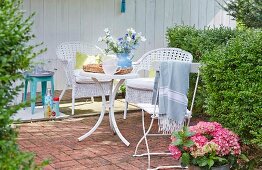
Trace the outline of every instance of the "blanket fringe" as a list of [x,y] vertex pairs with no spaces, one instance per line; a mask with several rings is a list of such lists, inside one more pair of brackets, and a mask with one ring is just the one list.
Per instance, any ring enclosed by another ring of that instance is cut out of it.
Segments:
[[174,131],[178,131],[182,129],[184,125],[185,122],[184,121],[180,123],[179,123],[175,120],[169,119],[167,116],[163,115],[159,115],[158,124],[159,128],[159,132],[162,132],[164,134],[170,134]]

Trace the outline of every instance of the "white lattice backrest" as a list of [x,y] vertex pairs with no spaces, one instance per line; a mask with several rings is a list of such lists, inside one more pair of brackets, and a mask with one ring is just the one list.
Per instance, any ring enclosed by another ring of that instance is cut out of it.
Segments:
[[64,69],[66,73],[67,80],[67,84],[71,86],[74,81],[73,71],[75,67],[75,65],[76,53],[78,52],[82,54],[93,55],[99,54],[100,53],[98,49],[95,48],[95,46],[91,46],[90,44],[83,42],[64,42],[57,47],[56,54],[59,60],[61,60],[64,66]]
[[90,44],[83,42],[65,42],[61,44],[60,44],[57,49],[56,53],[58,58],[63,61],[68,61],[74,59],[75,59],[76,53],[77,52],[79,52],[85,54],[91,55],[95,55],[99,53],[101,53],[94,47],[96,46],[91,46]]
[[181,61],[192,62],[193,58],[191,54],[191,53],[188,52],[178,48],[160,48],[148,52],[143,55],[136,63],[134,66],[133,72],[138,72],[141,70],[150,70],[152,62],[159,61],[168,61],[177,60]]

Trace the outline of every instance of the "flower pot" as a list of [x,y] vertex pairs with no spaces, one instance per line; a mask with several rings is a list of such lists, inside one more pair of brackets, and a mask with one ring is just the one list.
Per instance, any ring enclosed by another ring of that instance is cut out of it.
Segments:
[[[211,170],[230,170],[230,166],[227,164],[225,165],[224,165],[217,167],[212,167]],[[187,168],[189,168],[189,170],[202,170],[201,167],[191,165]]]
[[118,53],[116,54],[118,58],[118,66],[122,68],[128,68],[132,67],[132,61],[130,59],[130,53]]

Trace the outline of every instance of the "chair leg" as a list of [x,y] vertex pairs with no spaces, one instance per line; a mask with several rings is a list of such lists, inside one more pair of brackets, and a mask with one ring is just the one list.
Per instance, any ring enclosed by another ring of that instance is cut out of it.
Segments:
[[25,85],[23,98],[23,102],[25,102],[27,97],[27,90],[28,84],[28,80],[26,78],[25,83]]
[[[151,158],[150,154],[149,147],[147,139],[147,135],[148,135],[152,127],[154,120],[153,118],[152,118],[149,128],[147,132],[146,133],[145,128],[143,129],[145,136],[145,142],[147,151],[148,161],[148,169],[150,169],[151,165]],[[144,118],[144,115],[143,116]],[[144,123],[144,120],[143,121]]]
[[34,80],[33,79],[30,83],[30,95],[31,99],[30,97],[31,103],[31,113],[34,114],[35,105],[36,99],[36,94],[37,86],[37,82]]
[[126,100],[125,102],[124,115],[124,119],[126,119],[127,115],[128,103]]
[[[146,132],[145,125],[144,114],[144,110],[142,110],[142,123],[144,136],[140,139],[136,146],[135,152],[133,156],[138,156],[138,157],[142,156],[146,156],[147,154],[148,158],[148,169],[150,169],[151,165],[151,156],[148,143],[147,136],[149,133],[153,125],[154,119],[153,117],[151,120],[151,122],[147,131]],[[137,154],[138,148],[141,143],[144,139],[145,141],[147,153],[143,154]]]
[[54,97],[55,93],[54,80],[52,76],[51,81],[52,96]]
[[146,137],[149,133],[152,127],[154,121],[153,117],[151,121],[151,122],[147,131],[146,131],[145,127],[144,114],[144,110],[142,110],[142,123],[144,136],[140,139],[136,147],[135,151],[134,156],[144,156],[148,154],[139,154],[141,155],[137,154],[138,148],[141,143]]
[[61,101],[62,98],[68,86],[69,85],[65,85],[65,86],[59,97],[59,101]]
[[145,137],[145,131],[144,118],[144,110],[142,110],[142,123],[143,131],[144,135],[143,136],[139,141],[136,146],[134,156],[138,156],[137,155],[138,148],[141,143]]
[[75,90],[73,86],[72,93],[72,115],[74,115],[75,103]]
[[44,106],[45,101],[45,97],[47,88],[47,81],[43,81],[42,83],[41,81],[42,91],[42,105]]

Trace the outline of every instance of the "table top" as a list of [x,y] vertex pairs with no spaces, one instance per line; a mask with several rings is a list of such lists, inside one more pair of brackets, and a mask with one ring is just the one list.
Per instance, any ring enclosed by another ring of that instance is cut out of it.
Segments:
[[101,79],[131,79],[138,78],[139,76],[138,74],[132,73],[120,75],[111,75],[102,73],[98,73],[86,72],[82,70],[81,70],[79,74],[79,75],[84,76],[85,76]]
[[30,72],[26,72],[23,74],[29,77],[47,77],[55,75],[54,74],[54,72],[50,71],[41,71],[43,72],[35,73]]

